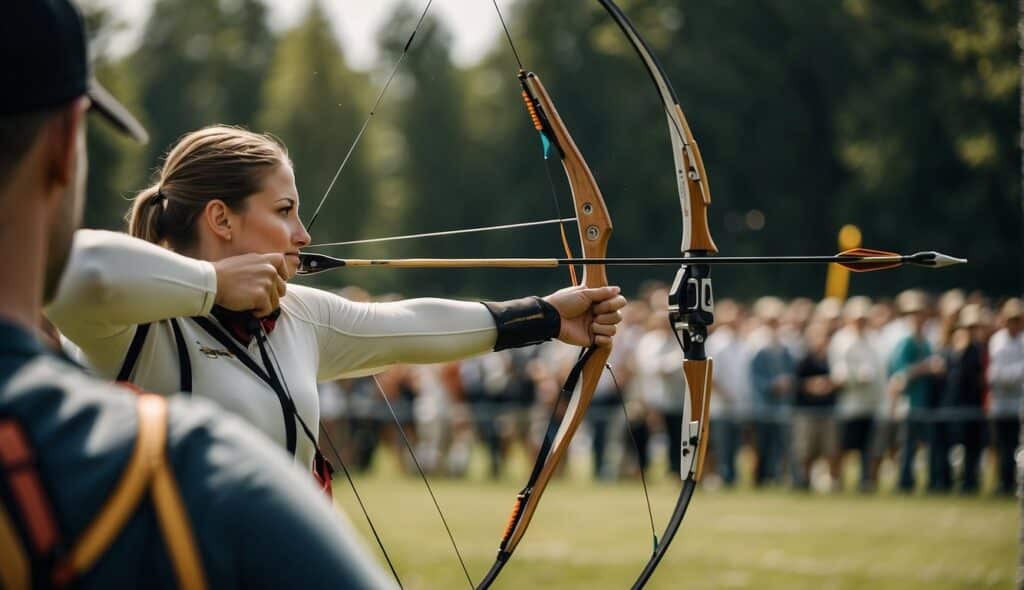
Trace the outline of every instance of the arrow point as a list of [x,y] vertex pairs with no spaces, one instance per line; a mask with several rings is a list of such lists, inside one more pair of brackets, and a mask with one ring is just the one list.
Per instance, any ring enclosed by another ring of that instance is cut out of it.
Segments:
[[940,268],[958,264],[966,264],[968,259],[962,258],[958,258],[950,256],[937,252],[926,252],[914,255],[915,258],[920,258],[922,264],[935,268]]

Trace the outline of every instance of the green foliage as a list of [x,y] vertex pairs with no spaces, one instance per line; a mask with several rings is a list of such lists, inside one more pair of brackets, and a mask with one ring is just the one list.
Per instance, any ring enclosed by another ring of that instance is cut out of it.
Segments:
[[[836,115],[840,132],[834,148],[852,177],[839,194],[844,207],[835,209],[838,216],[872,229],[869,238],[884,240],[883,247],[914,248],[913,244],[934,244],[937,249],[955,250],[973,262],[958,275],[963,282],[998,292],[1021,291],[1021,264],[1004,253],[1016,251],[1021,243],[1020,153],[1018,115],[1019,78],[1014,5],[1004,2],[978,0],[967,2],[850,2],[847,7],[858,82],[843,96]],[[889,283],[907,285],[914,275],[891,277]]]
[[[137,179],[135,171],[144,167],[143,153],[137,144],[114,131],[109,124],[94,117],[88,127],[89,161],[90,165],[87,181],[87,193],[90,197],[84,213],[84,222],[86,226],[110,229],[120,229],[124,227],[122,219]],[[133,78],[127,75],[126,69],[104,59],[106,46],[110,35],[122,26],[108,10],[89,6],[85,12],[85,18],[98,56],[93,65],[96,76],[106,88],[115,94],[135,112],[141,112],[136,101],[137,91]]]
[[[713,196],[710,226],[723,255],[832,253],[840,226],[860,225],[866,246],[911,252],[931,248],[970,258],[972,265],[942,272],[911,270],[855,276],[852,291],[885,296],[907,286],[978,288],[997,295],[1021,292],[1024,274],[1013,256],[1022,242],[1018,101],[1019,89],[1014,5],[993,0],[888,2],[861,0],[839,2],[623,0],[622,4],[666,68],[703,152]],[[383,56],[370,73],[351,72],[318,2],[296,29],[272,34],[260,1],[158,0],[137,52],[103,71],[140,109],[155,138],[141,164],[127,147],[94,133],[91,224],[116,227],[121,213],[111,200],[140,185],[163,153],[180,134],[209,123],[238,123],[275,133],[286,140],[295,163],[307,221],[354,138],[419,16],[420,3],[401,5],[377,35]],[[474,67],[458,67],[450,59],[451,34],[429,14],[314,227],[314,242],[324,242],[553,218],[552,187],[564,216],[571,212],[571,200],[557,159],[545,162],[519,96],[515,59],[503,34]],[[669,255],[678,250],[680,227],[670,142],[660,102],[644,69],[617,27],[595,2],[521,0],[506,8],[510,35],[526,69],[539,73],[597,178],[616,223],[610,255]],[[505,297],[551,289],[567,281],[561,272],[464,271],[402,272],[373,270],[330,275],[321,284],[351,283],[414,295]],[[341,256],[554,256],[562,249],[553,226],[533,229],[331,250]],[[821,294],[825,270],[802,267],[747,267],[715,271],[718,290],[731,296]],[[615,269],[610,277],[631,292],[646,278],[671,279],[672,269]]]
[[[493,224],[495,208],[479,207],[488,200],[487,185],[479,186],[473,181],[480,176],[473,173],[482,163],[473,157],[472,146],[467,143],[464,119],[467,115],[461,75],[450,60],[451,35],[437,19],[428,15],[419,29],[396,77],[384,116],[396,146],[392,147],[392,194],[382,196],[387,215],[396,222],[388,228],[401,235]],[[379,34],[379,45],[383,48],[382,64],[392,64],[398,61],[423,9],[402,3]],[[388,248],[367,248],[366,253],[393,256],[418,256],[428,247],[431,256],[456,257],[465,253],[466,242],[452,237],[427,243],[390,244]],[[429,293],[442,292],[446,281],[457,282],[471,288],[479,274],[458,271],[442,274],[423,271],[412,273],[403,281],[405,285],[415,285],[416,292]]]
[[[309,221],[331,183],[349,146],[355,140],[368,107],[361,94],[369,89],[369,84],[362,75],[352,72],[345,63],[343,54],[319,4],[314,2],[310,11],[298,27],[283,34],[279,42],[263,87],[263,104],[256,128],[276,134],[287,145],[294,165],[304,218]],[[334,185],[312,230],[314,243],[363,237],[369,221],[374,218],[375,187],[368,168],[367,145],[365,141],[356,148]]]
[[268,27],[265,6],[258,0],[217,1],[201,0],[157,0],[143,34],[141,46],[123,65],[139,82],[140,103],[150,126],[151,140],[147,156],[152,170],[159,166],[158,160],[181,135],[210,124],[229,124],[252,126],[257,111],[261,106],[260,99],[275,40]]

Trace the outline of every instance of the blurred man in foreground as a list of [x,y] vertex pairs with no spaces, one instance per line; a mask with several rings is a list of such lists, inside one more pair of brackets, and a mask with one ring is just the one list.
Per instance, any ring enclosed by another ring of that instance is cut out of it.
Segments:
[[43,304],[56,292],[82,212],[86,173],[85,118],[90,109],[99,112],[129,136],[144,142],[146,132],[112,97],[90,79],[81,17],[66,0],[27,0],[10,5],[0,23],[0,53],[6,63],[0,77],[0,179],[0,246],[9,254],[5,279],[0,285],[0,556],[0,587],[9,588],[77,586],[87,588],[156,587],[272,588],[290,586],[308,588],[377,588],[390,586],[307,476],[298,470],[278,448],[237,420],[226,417],[209,404],[145,395],[89,378],[78,367],[44,348],[39,328]]

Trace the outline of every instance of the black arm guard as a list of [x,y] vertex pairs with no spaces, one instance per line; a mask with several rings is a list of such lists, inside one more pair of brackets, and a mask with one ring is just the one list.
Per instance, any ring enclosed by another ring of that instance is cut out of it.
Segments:
[[560,334],[561,318],[557,310],[549,303],[538,297],[534,296],[514,300],[499,302],[481,302],[488,310],[494,318],[498,333],[494,347],[495,351],[538,344],[555,338]]

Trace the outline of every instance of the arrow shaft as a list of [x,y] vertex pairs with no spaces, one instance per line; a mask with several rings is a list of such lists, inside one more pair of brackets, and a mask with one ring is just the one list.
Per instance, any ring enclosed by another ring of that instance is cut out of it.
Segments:
[[685,257],[598,258],[421,258],[397,259],[344,259],[344,266],[353,267],[430,268],[542,268],[570,265],[610,265],[627,266],[701,264],[821,264],[845,262],[898,263],[906,262],[902,256],[873,257],[869,258],[840,256],[789,256],[784,257],[709,257],[700,259]]
[[343,259],[324,256],[303,254],[304,262],[329,260],[332,267],[441,268],[542,268],[569,265],[612,265],[627,266],[701,264],[814,264],[841,263],[905,263],[908,257],[902,256],[859,257],[853,256],[789,256],[767,257],[708,257],[699,259],[688,257],[595,258],[418,258],[396,259]]
[[939,267],[962,263],[967,261],[931,252],[908,255],[895,254],[869,255],[841,253],[836,255],[814,256],[668,257],[611,258],[605,257],[577,258],[418,258],[396,259],[342,259],[314,253],[304,253],[300,255],[301,261],[299,274],[313,274],[339,267],[362,268],[369,267],[392,268],[548,268],[570,265],[609,265],[628,266],[705,264],[710,265],[779,264],[840,264],[854,270],[879,270],[906,264],[911,264],[930,267]]

